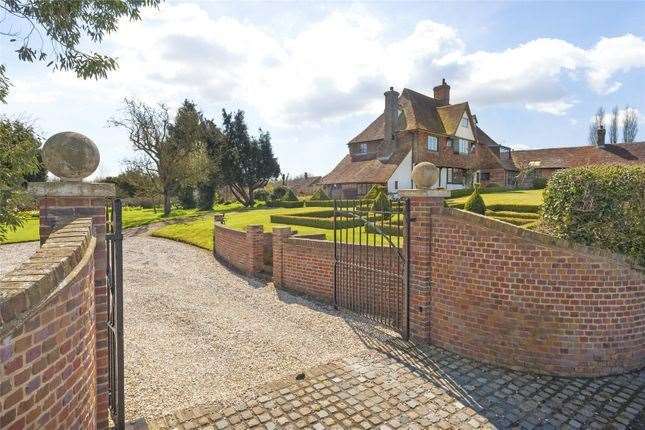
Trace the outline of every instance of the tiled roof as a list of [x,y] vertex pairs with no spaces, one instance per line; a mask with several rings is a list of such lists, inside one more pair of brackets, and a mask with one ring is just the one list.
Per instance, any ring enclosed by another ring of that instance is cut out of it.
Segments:
[[446,133],[450,135],[454,135],[460,123],[462,117],[467,108],[468,103],[464,102],[459,104],[443,106],[439,107],[436,109],[443,124],[444,129]]
[[409,147],[404,151],[395,152],[386,162],[377,158],[368,160],[352,160],[351,155],[346,155],[340,163],[328,174],[321,180],[321,184],[358,183],[386,183],[399,165],[403,160],[409,151]]
[[628,144],[608,144],[603,147],[587,146],[552,148],[529,150],[522,150],[512,151],[512,158],[515,165],[520,166],[527,165],[531,162],[539,162],[538,168],[565,168],[596,164],[622,164],[645,163],[645,142],[639,142]]

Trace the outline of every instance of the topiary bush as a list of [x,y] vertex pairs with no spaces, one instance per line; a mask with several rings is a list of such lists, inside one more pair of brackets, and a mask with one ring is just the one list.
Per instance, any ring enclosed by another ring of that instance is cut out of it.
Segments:
[[254,191],[253,196],[254,196],[254,200],[260,201],[264,201],[265,202],[269,200],[269,193],[264,189],[259,189]]
[[281,185],[274,187],[271,193],[270,198],[272,200],[281,200],[287,192],[288,188],[284,186]]
[[486,207],[484,202],[480,194],[480,186],[475,186],[474,190],[470,196],[464,204],[464,210],[465,210],[482,215],[485,215]]
[[387,191],[386,191],[385,187],[378,185],[373,185],[363,198],[365,200],[375,200],[378,196],[381,193],[386,195]]
[[282,197],[281,201],[296,202],[298,201],[298,199],[294,192],[290,189],[289,188],[283,197]]
[[319,188],[312,196],[309,201],[323,201],[330,200],[329,196],[326,194],[322,188]]
[[622,165],[599,165],[567,169],[555,173],[549,180],[544,194],[543,215],[544,227],[553,235],[587,245],[598,245],[634,257],[638,263],[645,266],[645,166],[641,165],[628,166]]
[[376,196],[373,200],[370,210],[375,211],[387,212],[391,211],[391,206],[390,201],[385,192],[381,191]]

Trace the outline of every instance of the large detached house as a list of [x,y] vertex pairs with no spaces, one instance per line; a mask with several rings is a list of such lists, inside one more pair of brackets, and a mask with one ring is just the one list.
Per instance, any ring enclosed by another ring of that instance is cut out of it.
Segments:
[[385,94],[385,108],[383,113],[364,130],[348,143],[349,152],[341,161],[321,182],[326,192],[334,198],[352,198],[364,195],[374,183],[386,186],[389,193],[396,193],[398,189],[412,188],[411,176],[412,166],[423,161],[430,161],[440,169],[440,178],[436,187],[451,189],[463,188],[473,181],[485,184],[493,182],[502,185],[512,185],[515,176],[514,167],[510,159],[510,149],[499,145],[478,126],[476,116],[472,114],[468,103],[450,104],[450,86],[444,81],[434,89],[434,97],[430,97],[406,88],[400,94],[391,88]]
[[475,183],[509,186],[526,186],[531,184],[516,184],[517,173],[523,169],[532,168],[533,176],[548,177],[555,171],[560,169],[593,164],[628,164],[645,162],[645,143],[615,144],[605,144],[605,128],[600,128],[596,145],[515,151],[498,144],[481,129],[467,102],[450,105],[450,86],[444,81],[434,88],[433,98],[406,88],[400,94],[391,88],[385,94],[385,111],[365,129],[348,143],[349,152],[331,172],[322,178],[321,182],[327,194],[334,198],[355,198],[363,195],[375,184],[386,186],[389,193],[397,193],[398,189],[412,188],[411,172],[414,165],[423,161],[430,161],[440,169],[440,178],[435,187],[450,189],[460,189]]

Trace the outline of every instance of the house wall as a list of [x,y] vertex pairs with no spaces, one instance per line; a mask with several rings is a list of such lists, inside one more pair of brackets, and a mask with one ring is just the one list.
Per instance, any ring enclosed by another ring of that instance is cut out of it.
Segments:
[[103,429],[108,427],[100,423],[107,410],[99,411],[101,405],[98,401],[97,384],[98,353],[96,344],[97,330],[95,318],[97,304],[95,300],[95,248],[97,241],[91,235],[92,219],[83,218],[75,221],[49,234],[43,246],[26,262],[0,279],[0,429]]
[[[399,189],[403,189],[412,188],[411,172],[413,167],[412,162],[412,151],[410,151],[389,179],[387,185],[387,189],[388,193],[397,193]],[[396,187],[396,183],[398,183],[398,188]]]

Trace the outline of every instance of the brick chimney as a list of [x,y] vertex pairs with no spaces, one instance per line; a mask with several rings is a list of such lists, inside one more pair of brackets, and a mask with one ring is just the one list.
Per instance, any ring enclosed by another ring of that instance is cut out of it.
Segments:
[[598,128],[596,132],[597,132],[596,146],[600,147],[604,147],[605,145],[605,139],[606,131],[604,127],[605,126],[601,124]]
[[382,155],[385,159],[393,153],[396,146],[395,137],[396,128],[398,117],[398,101],[399,93],[395,91],[392,86],[390,89],[384,93],[385,98],[384,121],[384,141]]
[[434,94],[434,98],[440,101],[441,105],[449,105],[450,101],[450,86],[446,82],[445,77],[441,84],[433,88]]

